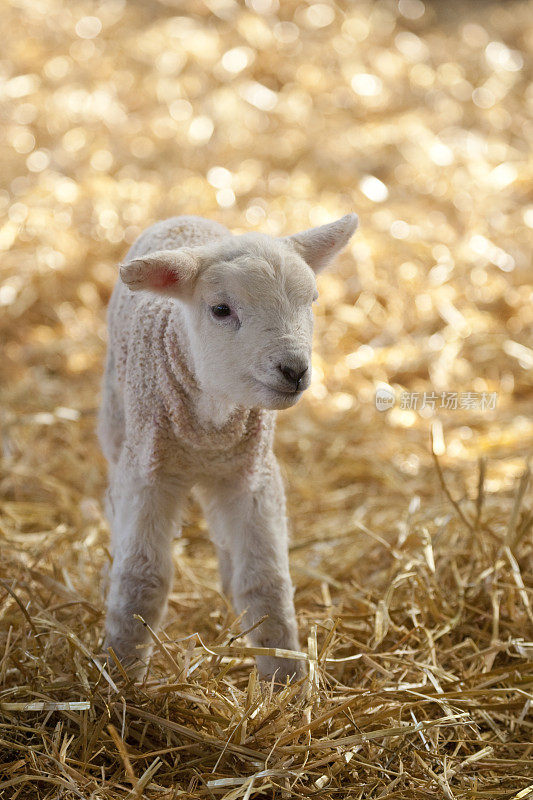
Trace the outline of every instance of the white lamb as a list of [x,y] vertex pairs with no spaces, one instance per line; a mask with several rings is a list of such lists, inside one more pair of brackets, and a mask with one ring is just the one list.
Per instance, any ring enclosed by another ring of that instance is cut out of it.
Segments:
[[[106,644],[139,675],[140,658],[146,658],[149,635],[134,615],[139,615],[153,628],[160,625],[172,579],[171,543],[188,494],[194,487],[218,552],[222,584],[247,630],[266,614],[267,618],[248,635],[253,645],[297,650],[299,645],[288,559],[284,488],[272,447],[275,411],[293,406],[311,382],[312,303],[317,297],[315,276],[345,246],[357,227],[357,216],[352,213],[335,222],[282,239],[256,233],[233,235],[220,224],[198,217],[183,216],[156,223],[139,236],[123,265],[108,308],[109,341],[98,435],[109,466],[108,515],[111,522],[113,559],[108,596]],[[301,674],[301,661],[262,656],[256,658],[260,675],[281,681]]]

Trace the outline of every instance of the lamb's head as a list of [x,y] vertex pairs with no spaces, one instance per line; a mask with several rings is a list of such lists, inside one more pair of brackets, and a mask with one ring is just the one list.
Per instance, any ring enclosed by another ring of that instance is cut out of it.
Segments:
[[357,215],[350,214],[337,221],[283,239],[257,233],[226,237],[205,245],[156,252],[137,258],[121,267],[121,279],[133,290],[149,290],[175,298],[182,308],[193,358],[195,375],[202,389],[221,400],[248,408],[259,407],[273,409],[287,408],[295,403],[310,383],[313,322],[312,303],[317,299],[316,276],[347,243],[357,227]]

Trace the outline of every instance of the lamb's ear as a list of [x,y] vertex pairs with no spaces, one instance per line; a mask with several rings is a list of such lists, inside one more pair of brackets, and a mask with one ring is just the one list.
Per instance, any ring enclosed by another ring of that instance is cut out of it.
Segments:
[[191,289],[198,272],[199,260],[192,250],[187,248],[182,248],[178,250],[164,250],[152,252],[120,265],[120,278],[132,291],[147,290],[162,294],[177,296],[183,296]]
[[324,269],[346,245],[358,226],[358,216],[353,212],[336,221],[286,237],[285,241],[291,242],[297,251],[316,274]]

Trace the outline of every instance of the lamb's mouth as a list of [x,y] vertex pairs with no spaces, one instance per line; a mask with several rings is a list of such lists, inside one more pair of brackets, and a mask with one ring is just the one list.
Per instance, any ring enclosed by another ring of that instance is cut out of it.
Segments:
[[303,389],[293,390],[285,390],[274,387],[256,378],[255,379],[256,383],[260,385],[264,389],[266,389],[273,394],[286,399],[297,399],[303,394]]

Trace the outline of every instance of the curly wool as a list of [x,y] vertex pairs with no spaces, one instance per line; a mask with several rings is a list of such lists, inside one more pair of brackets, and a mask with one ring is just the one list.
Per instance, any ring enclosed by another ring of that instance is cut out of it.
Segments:
[[[104,453],[111,465],[116,465],[122,457],[144,477],[153,478],[159,471],[193,480],[198,476],[221,477],[225,474],[238,475],[252,488],[271,466],[275,411],[237,408],[223,425],[217,426],[201,420],[197,413],[201,389],[195,376],[184,316],[179,301],[145,292],[132,293],[121,281],[117,281],[109,306],[108,317],[109,339],[104,390],[107,416],[100,419],[99,434]],[[128,253],[129,260],[153,251],[202,244],[231,235],[227,229],[217,223],[197,218],[180,217],[154,226],[140,236]]]

